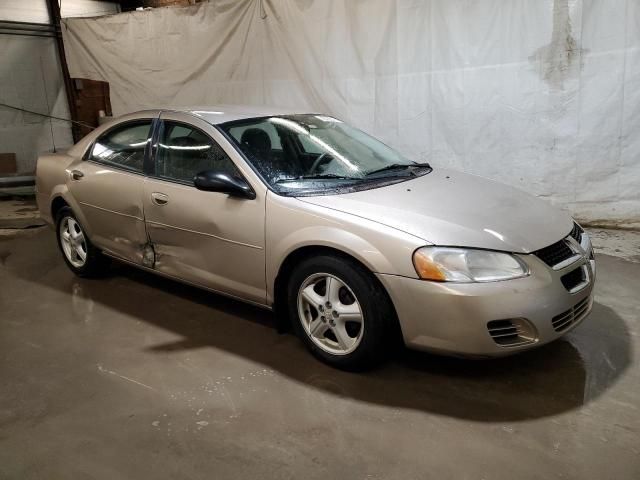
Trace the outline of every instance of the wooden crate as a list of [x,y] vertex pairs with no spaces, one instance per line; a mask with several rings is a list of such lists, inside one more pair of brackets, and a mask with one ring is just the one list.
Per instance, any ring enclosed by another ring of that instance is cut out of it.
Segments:
[[0,153],[0,175],[7,174],[16,174],[17,172],[16,153]]

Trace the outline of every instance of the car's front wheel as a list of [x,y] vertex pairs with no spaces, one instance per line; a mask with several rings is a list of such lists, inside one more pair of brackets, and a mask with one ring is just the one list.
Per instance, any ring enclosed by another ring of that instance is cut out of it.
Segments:
[[297,333],[314,355],[332,366],[350,370],[368,368],[381,361],[392,348],[395,337],[392,333],[394,318],[393,308],[386,293],[370,272],[356,262],[349,259],[331,255],[323,255],[305,259],[292,273],[288,284],[289,313]]
[[107,264],[106,259],[96,247],[91,243],[82,226],[71,209],[68,207],[63,207],[58,213],[56,219],[56,227],[58,244],[67,265],[76,275],[87,277],[97,276],[105,271]]

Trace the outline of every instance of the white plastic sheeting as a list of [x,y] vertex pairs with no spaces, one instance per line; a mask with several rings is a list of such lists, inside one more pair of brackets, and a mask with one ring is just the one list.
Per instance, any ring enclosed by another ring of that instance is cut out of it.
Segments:
[[566,207],[581,219],[640,225],[640,3],[636,0],[263,0],[214,0],[193,7],[156,9],[93,19],[68,19],[63,29],[71,75],[110,82],[113,111],[118,114],[153,106],[235,103],[298,106],[333,114],[380,137],[414,159],[467,171],[515,185]]

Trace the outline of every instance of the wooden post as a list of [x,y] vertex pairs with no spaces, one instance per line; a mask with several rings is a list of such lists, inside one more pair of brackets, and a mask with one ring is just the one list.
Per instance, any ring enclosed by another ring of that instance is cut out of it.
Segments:
[[[64,84],[68,102],[71,120],[76,121],[78,120],[75,90],[74,89],[70,76],[66,59],[61,31],[61,15],[58,0],[47,0],[47,4],[50,18],[50,22],[54,25],[57,47]],[[73,142],[79,141],[82,136],[77,123],[71,123]]]

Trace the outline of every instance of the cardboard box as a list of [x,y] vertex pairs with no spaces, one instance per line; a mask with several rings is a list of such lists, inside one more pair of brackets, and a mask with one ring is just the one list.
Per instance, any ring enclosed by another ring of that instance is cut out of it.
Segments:
[[16,174],[17,172],[16,153],[0,153],[0,175],[5,174]]

